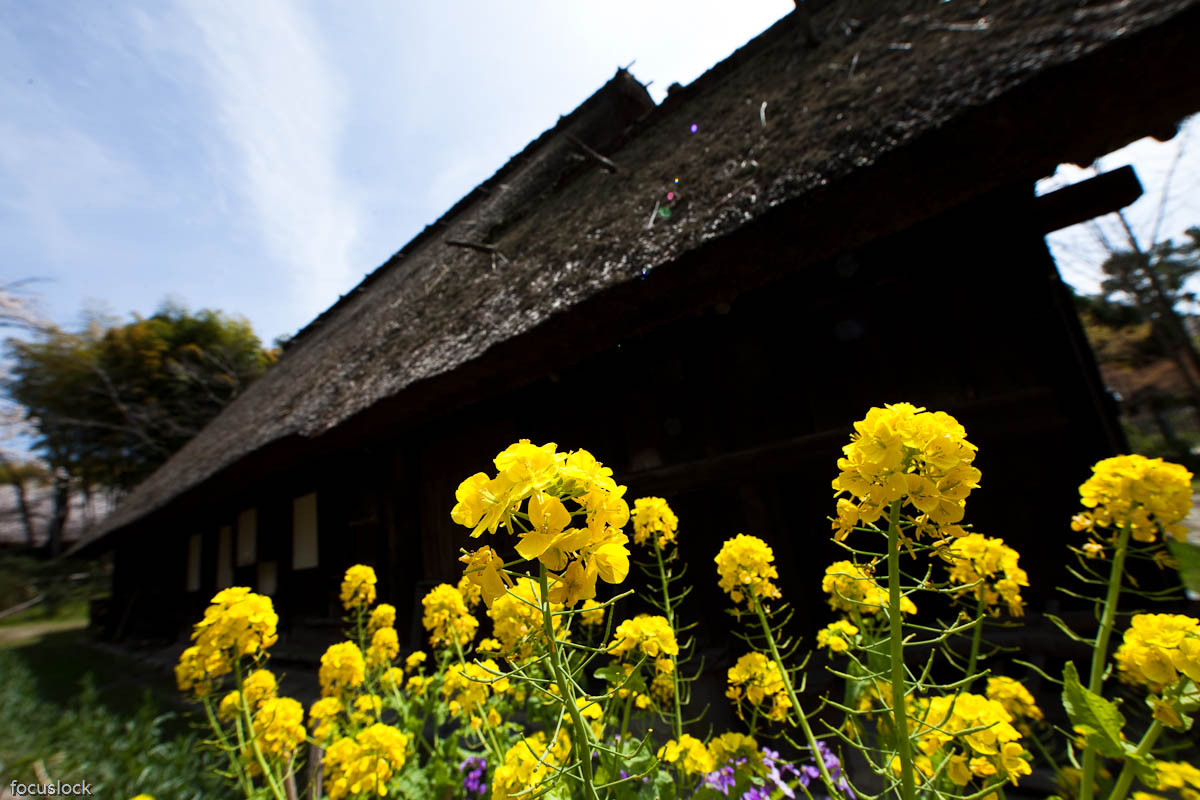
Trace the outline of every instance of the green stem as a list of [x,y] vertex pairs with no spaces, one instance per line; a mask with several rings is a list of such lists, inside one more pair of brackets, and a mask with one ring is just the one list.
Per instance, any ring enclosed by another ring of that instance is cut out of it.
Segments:
[[573,727],[572,747],[580,764],[582,789],[585,800],[599,800],[594,783],[591,754],[592,750],[588,727],[576,703],[574,693],[562,662],[562,653],[555,636],[552,613],[550,608],[548,579],[545,565],[539,562],[540,601],[543,621],[543,628],[549,650],[549,661]]
[[[1120,525],[1099,629],[1093,653],[1088,687],[1089,691],[1100,694],[1107,658],[1108,646],[1117,610],[1125,559],[1127,555],[1130,535],[1130,525]],[[1094,793],[1094,777],[1097,766],[1097,752],[1093,746],[1087,746],[1084,753],[1080,793],[1080,800],[1091,800]]]
[[978,587],[977,592],[976,624],[973,630],[971,646],[968,663],[965,675],[968,682],[964,688],[968,690],[975,677],[982,636],[982,630],[984,622],[984,603],[982,597],[982,587]]
[[765,636],[772,659],[778,668],[797,720],[804,734],[806,742],[821,774],[822,780],[834,800],[839,800],[843,797],[842,790],[836,785],[827,768],[817,746],[817,742],[793,686],[790,674],[779,653],[772,630],[760,601],[756,594],[748,586],[745,590],[748,594]]
[[225,751],[229,757],[233,768],[244,795],[249,798],[252,793],[252,784],[247,784],[247,779],[242,768],[239,752],[228,744],[227,738],[212,711],[211,705],[206,698],[203,702],[206,715],[210,724],[217,736],[221,749]]
[[276,800],[286,800],[282,787],[278,786],[274,772],[269,768],[258,741],[258,735],[253,726],[253,719],[246,697],[243,683],[240,659],[235,662],[235,674],[240,703],[247,727],[247,734],[252,750],[262,772],[264,779]]
[[903,637],[901,613],[899,526],[900,501],[893,501],[890,506],[888,536],[888,581],[889,603],[888,609],[893,715],[895,742],[900,763],[902,796],[905,800],[913,800],[915,796],[915,784],[910,736],[907,723],[906,699],[907,691],[903,652]]
[[[1123,800],[1132,782],[1134,775],[1134,758],[1126,758],[1122,770],[1108,800]],[[1138,745],[1135,752],[1135,757],[1143,757],[1150,751],[1163,729],[1163,723],[1155,718]]]
[[[653,539],[663,599],[663,610],[669,625],[674,633],[675,625],[668,580],[657,535],[653,531],[651,535]],[[678,670],[678,658],[672,654],[670,658],[672,665],[673,700],[673,714],[672,721],[675,738],[677,742],[682,737],[682,714]]]
[[[503,763],[504,755],[495,738],[492,727],[487,719],[486,711],[482,703],[476,703],[480,718],[480,728],[474,731],[482,746],[490,751],[498,763]],[[449,628],[450,636],[453,642],[460,666],[465,677],[467,664],[462,646],[455,627],[451,622]]]

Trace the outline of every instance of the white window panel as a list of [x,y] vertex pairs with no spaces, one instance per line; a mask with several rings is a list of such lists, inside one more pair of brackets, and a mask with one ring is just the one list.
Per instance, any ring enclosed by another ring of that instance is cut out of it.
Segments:
[[254,564],[257,559],[256,539],[257,519],[257,512],[255,508],[250,508],[239,513],[237,520],[237,540],[236,565],[240,567]]
[[317,497],[315,492],[293,499],[293,569],[297,570],[317,567],[319,562],[318,537]]
[[277,588],[277,562],[273,561],[260,562],[257,566],[257,578],[256,583],[258,592],[267,595],[275,595]]

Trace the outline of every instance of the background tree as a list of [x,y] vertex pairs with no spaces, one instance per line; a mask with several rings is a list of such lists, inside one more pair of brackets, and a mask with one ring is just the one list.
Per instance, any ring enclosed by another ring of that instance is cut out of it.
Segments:
[[80,334],[49,328],[32,341],[8,340],[12,365],[7,387],[10,398],[24,407],[38,437],[34,445],[54,473],[55,487],[64,493],[62,512],[51,521],[51,540],[60,540],[72,478],[78,479],[85,492],[98,485],[121,493],[135,486],[181,447],[275,361],[276,352],[264,349],[247,321],[209,310],[192,313],[180,306],[166,305],[152,316],[112,327],[94,319]]
[[1129,250],[1110,246],[1110,256],[1100,265],[1105,278],[1100,285],[1107,301],[1124,300],[1130,303],[1148,323],[1165,356],[1175,361],[1190,392],[1193,405],[1200,411],[1200,359],[1189,331],[1179,310],[1180,304],[1196,302],[1196,294],[1187,288],[1187,281],[1200,270],[1200,228],[1190,227],[1185,234],[1190,241],[1180,245],[1171,240],[1154,244],[1148,248],[1142,247],[1123,213],[1117,212],[1127,239]]

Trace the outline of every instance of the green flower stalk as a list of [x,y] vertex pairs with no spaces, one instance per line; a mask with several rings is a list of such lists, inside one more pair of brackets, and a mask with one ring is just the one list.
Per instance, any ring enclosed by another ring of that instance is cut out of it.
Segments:
[[[1126,455],[1102,460],[1093,467],[1093,474],[1080,488],[1081,503],[1086,510],[1072,518],[1072,529],[1087,533],[1093,538],[1079,551],[1089,556],[1102,555],[1105,549],[1104,538],[1112,545],[1112,559],[1104,599],[1100,607],[1099,629],[1095,639],[1087,690],[1097,697],[1101,693],[1108,656],[1108,649],[1121,595],[1127,559],[1133,540],[1152,546],[1169,535],[1180,539],[1187,531],[1180,523],[1191,509],[1192,501],[1191,473],[1182,466],[1137,455]],[[1092,800],[1099,753],[1095,741],[1089,739],[1085,747],[1082,767],[1081,800]]]

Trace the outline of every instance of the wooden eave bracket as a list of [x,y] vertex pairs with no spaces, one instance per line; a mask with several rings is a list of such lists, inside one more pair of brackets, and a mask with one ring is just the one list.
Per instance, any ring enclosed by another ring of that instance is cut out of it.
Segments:
[[1034,203],[1034,215],[1039,229],[1043,235],[1119,210],[1133,203],[1143,194],[1143,188],[1132,166],[1127,165],[1038,197]]
[[593,149],[576,137],[568,134],[564,137],[570,143],[582,154],[588,158],[596,162],[603,168],[611,173],[615,173],[619,171],[618,165],[614,162]]

